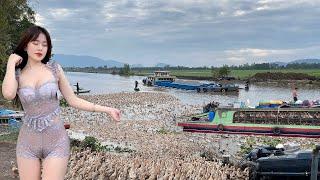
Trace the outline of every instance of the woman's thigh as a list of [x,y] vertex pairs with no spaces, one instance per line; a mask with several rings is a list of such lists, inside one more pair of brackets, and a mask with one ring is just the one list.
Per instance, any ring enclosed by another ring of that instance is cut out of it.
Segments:
[[67,168],[69,157],[48,157],[43,160],[42,180],[63,180],[65,176],[67,169]]
[[40,161],[39,159],[31,158],[26,158],[18,156],[17,157],[17,162],[19,174],[20,180],[40,180],[40,176],[41,172],[40,168],[41,166]]

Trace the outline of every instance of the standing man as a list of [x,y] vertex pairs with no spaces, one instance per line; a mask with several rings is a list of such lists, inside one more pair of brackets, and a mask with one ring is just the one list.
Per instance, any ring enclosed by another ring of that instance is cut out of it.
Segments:
[[295,87],[292,92],[292,94],[294,102],[296,102],[298,100],[297,95],[298,97],[297,92],[298,88],[296,87]]

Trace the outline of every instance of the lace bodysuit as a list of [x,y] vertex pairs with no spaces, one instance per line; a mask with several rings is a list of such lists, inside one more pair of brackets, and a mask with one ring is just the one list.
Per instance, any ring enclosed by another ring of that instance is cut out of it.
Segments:
[[[20,99],[25,115],[22,119],[23,123],[19,133],[16,150],[17,156],[20,156],[30,158],[43,159],[50,156],[59,157],[68,157],[70,152],[70,141],[63,124],[59,117],[60,111],[59,100],[57,94],[59,88],[58,85],[58,64],[54,61],[50,61],[45,66],[52,71],[54,79],[48,81],[35,88],[27,86],[23,87],[18,87],[17,93]],[[19,82],[20,70],[19,68],[16,72],[17,81]]]

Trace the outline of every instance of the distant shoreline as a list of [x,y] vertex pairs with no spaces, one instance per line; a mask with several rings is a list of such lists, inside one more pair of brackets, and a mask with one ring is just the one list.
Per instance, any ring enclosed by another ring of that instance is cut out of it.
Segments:
[[[245,83],[248,79],[250,82],[251,83],[265,83],[263,82],[272,83],[276,83],[278,82],[283,84],[284,83],[288,83],[290,84],[295,82],[299,84],[310,84],[319,85],[320,87],[320,79],[318,78],[313,80],[305,79],[282,79],[278,80],[270,79],[253,79],[252,77],[242,78],[237,78],[234,80],[224,80],[220,82],[242,83]],[[178,79],[193,80],[199,80],[214,81],[218,81],[209,76],[196,76],[186,75],[188,76],[182,75],[178,75],[172,74],[175,75]],[[91,73],[95,73],[108,74],[124,76],[140,76],[145,77],[149,74],[143,73],[134,73],[131,75],[121,75],[117,73],[110,73],[103,71],[66,71],[69,72],[74,72]]]

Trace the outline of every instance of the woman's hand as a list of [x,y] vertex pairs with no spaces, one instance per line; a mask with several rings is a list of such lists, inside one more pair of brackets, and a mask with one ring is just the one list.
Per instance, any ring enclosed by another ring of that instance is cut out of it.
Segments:
[[119,110],[115,108],[110,108],[108,112],[110,116],[111,116],[114,121],[119,122],[120,120],[120,110]]
[[16,54],[11,54],[9,57],[8,61],[8,65],[14,65],[15,67],[19,65],[22,61],[23,58],[20,56]]

